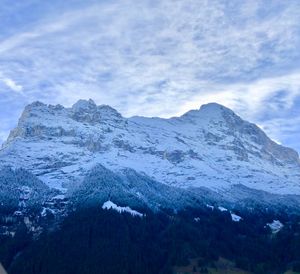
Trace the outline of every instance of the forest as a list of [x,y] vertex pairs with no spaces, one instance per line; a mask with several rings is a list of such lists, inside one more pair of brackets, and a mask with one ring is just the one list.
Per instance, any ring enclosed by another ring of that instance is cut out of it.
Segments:
[[[0,260],[7,269],[9,274],[67,274],[71,273],[90,274],[150,274],[154,273],[169,274],[174,273],[174,267],[187,265],[192,258],[198,258],[199,273],[208,273],[208,267],[213,265],[221,257],[230,260],[238,267],[252,273],[283,273],[287,270],[300,271],[300,217],[278,212],[271,212],[267,210],[243,211],[237,212],[243,219],[238,222],[233,222],[228,211],[212,210],[208,208],[188,209],[176,213],[166,210],[154,213],[150,211],[145,212],[144,217],[132,216],[128,213],[120,213],[113,210],[105,210],[95,207],[79,209],[71,213],[63,221],[58,229],[44,231],[37,240],[32,240],[25,227],[21,227],[14,237],[0,236]],[[273,233],[266,224],[276,218],[284,222],[284,227],[277,233]]]

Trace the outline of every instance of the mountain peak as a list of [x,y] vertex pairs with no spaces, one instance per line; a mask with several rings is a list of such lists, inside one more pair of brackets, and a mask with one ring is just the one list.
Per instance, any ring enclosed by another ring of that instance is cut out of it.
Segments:
[[97,109],[97,105],[95,103],[92,99],[86,100],[80,99],[72,106],[72,110],[76,112],[85,111],[89,112],[94,111]]
[[224,111],[229,112],[233,112],[232,110],[226,107],[225,106],[215,102],[211,102],[213,103],[209,103],[201,105],[200,109],[198,110],[201,111],[217,112]]
[[216,103],[209,103],[203,105],[198,109],[200,110],[191,110],[187,112],[183,115],[180,117],[190,119],[193,121],[207,120],[209,121],[213,120],[216,121],[220,121],[227,120],[225,121],[237,120],[241,120],[239,116],[236,114],[230,109],[220,104]]
[[34,109],[37,109],[47,107],[47,105],[42,102],[38,101],[35,101],[29,104],[25,107],[24,112],[28,112]]

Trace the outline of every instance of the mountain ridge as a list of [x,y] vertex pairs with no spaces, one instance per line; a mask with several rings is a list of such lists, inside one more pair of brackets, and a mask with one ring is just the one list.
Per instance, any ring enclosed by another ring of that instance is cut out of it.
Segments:
[[206,187],[214,191],[223,191],[238,183],[247,187],[276,194],[300,194],[300,160],[297,152],[274,142],[256,125],[243,120],[230,109],[216,103],[211,103],[201,106],[199,110],[191,110],[179,117],[165,118],[135,116],[128,118],[123,117],[119,112],[107,105],[98,106],[91,100],[80,100],[70,108],[66,108],[60,105],[47,105],[40,102],[35,102],[27,106],[21,116],[17,127],[12,131],[0,151],[1,166],[10,166],[14,168],[25,168],[32,172],[48,185],[63,191],[72,188],[72,184],[79,184],[93,167],[100,164],[116,172],[125,168],[130,168],[148,176],[154,180],[168,185],[187,189],[189,188]]

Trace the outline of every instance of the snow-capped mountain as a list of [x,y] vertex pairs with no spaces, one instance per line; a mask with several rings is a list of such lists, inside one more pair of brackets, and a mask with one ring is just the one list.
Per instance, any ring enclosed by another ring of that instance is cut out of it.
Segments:
[[12,131],[0,151],[0,165],[26,169],[34,174],[49,186],[63,191],[82,182],[85,176],[98,164],[115,172],[131,169],[156,181],[171,186],[187,189],[195,189],[203,187],[221,193],[230,189],[237,184],[256,190],[261,190],[275,194],[293,194],[300,195],[300,162],[298,154],[292,149],[281,146],[273,141],[257,126],[242,119],[228,108],[215,103],[204,105],[198,110],[192,110],[179,117],[174,117],[169,119],[138,117],[125,118],[113,108],[105,105],[98,106],[91,100],[80,100],[69,109],[59,105],[48,105],[38,102],[32,103],[26,107],[16,128]]

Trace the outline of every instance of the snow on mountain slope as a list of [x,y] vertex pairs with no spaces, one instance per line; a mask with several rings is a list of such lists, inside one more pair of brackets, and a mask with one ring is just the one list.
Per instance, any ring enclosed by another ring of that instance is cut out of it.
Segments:
[[134,210],[127,206],[126,207],[122,207],[117,205],[111,201],[107,201],[103,204],[102,209],[107,209],[107,210],[111,209],[115,210],[120,213],[126,212],[132,215],[133,216],[143,217],[143,214],[135,210]]
[[277,233],[282,229],[284,225],[278,220],[273,220],[273,222],[271,223],[267,223],[267,227],[268,225],[272,231],[272,233]]
[[294,150],[279,145],[268,138],[264,132],[255,125],[243,120],[229,109],[215,103],[204,105],[198,110],[192,110],[181,116],[168,119],[139,117],[125,118],[111,107],[103,105],[98,107],[92,100],[80,100],[70,108],[65,108],[60,105],[54,106],[36,102],[26,107],[20,119],[17,127],[12,132],[0,151],[0,166],[22,167],[34,173],[49,186],[63,190],[81,181],[88,171],[92,169],[95,165],[100,164],[114,171],[129,168],[148,175],[157,181],[172,186],[187,188],[207,187],[212,190],[223,191],[239,183],[251,188],[279,194],[300,194],[300,163],[298,154]]
[[41,181],[32,174],[23,169],[19,169],[13,170],[9,168],[4,168],[0,170],[0,210],[3,210],[4,208],[17,209],[21,211],[23,209],[29,208],[43,204],[48,198],[54,195],[57,191],[51,189]]
[[[99,164],[98,164],[88,172],[79,186],[72,189],[68,194],[76,207],[91,207],[96,206],[109,200],[113,201],[119,205],[125,205],[134,208],[150,208],[153,210],[159,210],[162,208],[166,208],[176,210],[188,207],[200,207],[203,203],[204,197],[209,200],[210,191],[204,191],[200,189],[196,192],[181,188],[172,187],[158,182],[143,174],[138,173],[132,169],[125,169],[114,172]],[[212,194],[215,198],[215,193]]]

